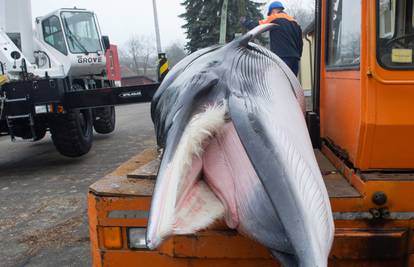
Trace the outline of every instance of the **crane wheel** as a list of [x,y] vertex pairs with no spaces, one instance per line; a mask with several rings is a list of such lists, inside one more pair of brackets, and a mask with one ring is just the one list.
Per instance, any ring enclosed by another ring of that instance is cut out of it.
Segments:
[[84,110],[77,110],[69,111],[65,114],[57,115],[52,121],[50,128],[53,142],[57,150],[63,155],[69,157],[79,157],[88,153],[92,147],[93,139],[93,123],[92,112],[89,108]]
[[94,109],[94,120],[93,125],[96,132],[100,134],[107,134],[111,133],[115,130],[116,118],[115,110],[114,106],[110,106],[112,107],[103,107]]

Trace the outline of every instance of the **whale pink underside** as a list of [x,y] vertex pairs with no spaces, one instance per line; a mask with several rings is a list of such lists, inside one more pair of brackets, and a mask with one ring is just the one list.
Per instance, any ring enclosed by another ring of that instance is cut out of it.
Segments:
[[208,205],[208,200],[200,192],[207,184],[224,206],[224,219],[228,227],[243,232],[242,220],[249,216],[247,205],[252,205],[254,201],[250,201],[254,196],[254,191],[262,187],[261,183],[251,163],[239,138],[232,122],[225,124],[222,129],[206,142],[203,154],[199,157],[194,156],[191,168],[187,175],[182,182],[186,187],[182,193],[186,196],[180,200],[176,208],[178,214],[178,210],[186,210],[184,218],[176,218],[175,229],[190,229],[192,220],[200,216],[199,212],[203,210],[203,205]]

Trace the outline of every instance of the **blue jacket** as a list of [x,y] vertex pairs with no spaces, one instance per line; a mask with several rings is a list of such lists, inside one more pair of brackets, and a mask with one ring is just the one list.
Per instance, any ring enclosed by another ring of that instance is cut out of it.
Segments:
[[259,22],[248,20],[242,23],[244,27],[248,29],[252,29],[260,24],[273,23],[280,26],[275,28],[270,31],[270,48],[272,52],[273,52],[281,58],[289,57],[292,58],[300,59],[302,55],[303,47],[302,30],[298,23],[291,17],[285,13],[281,12],[283,13],[275,14],[270,16],[266,19]]

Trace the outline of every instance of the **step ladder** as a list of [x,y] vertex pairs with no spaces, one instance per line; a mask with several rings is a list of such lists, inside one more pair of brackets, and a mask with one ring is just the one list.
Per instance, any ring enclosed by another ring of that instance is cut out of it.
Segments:
[[[12,115],[6,114],[5,119],[9,130],[9,134],[11,138],[12,142],[31,142],[35,141],[37,137],[35,129],[35,123],[33,114],[30,111],[30,106],[31,106],[27,97],[22,98],[8,99],[7,96],[2,99],[3,102],[1,106],[5,108],[6,113],[12,113]],[[32,138],[27,139],[19,138],[18,140],[16,137],[16,128],[24,126],[26,125],[30,130]]]

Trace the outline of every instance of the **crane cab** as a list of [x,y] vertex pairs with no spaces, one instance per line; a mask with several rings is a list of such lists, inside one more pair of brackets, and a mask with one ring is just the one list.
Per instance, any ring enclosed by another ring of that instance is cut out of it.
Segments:
[[414,41],[414,19],[413,0],[372,0],[368,1],[352,0],[325,0],[320,6],[318,44],[319,59],[316,90],[314,95],[315,112],[320,115],[320,128],[322,141],[331,148],[354,168],[361,171],[377,171],[414,170],[414,143],[412,139],[414,135],[414,65],[413,57]]
[[36,19],[36,26],[37,44],[41,52],[38,56],[38,64],[40,68],[47,68],[49,63],[52,67],[60,65],[63,68],[64,76],[79,76],[98,75],[104,73],[106,69],[106,60],[105,53],[109,46],[109,42],[108,37],[102,36],[96,15],[92,12],[87,10],[74,8],[75,9],[60,9],[42,17]]

